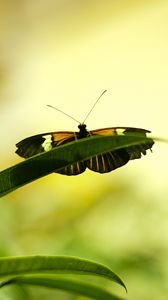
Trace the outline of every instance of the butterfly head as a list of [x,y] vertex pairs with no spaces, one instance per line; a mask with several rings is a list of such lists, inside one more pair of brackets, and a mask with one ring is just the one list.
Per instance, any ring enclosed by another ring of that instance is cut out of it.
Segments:
[[83,124],[79,124],[78,126],[79,130],[79,136],[77,137],[82,138],[83,138],[88,136],[88,132],[86,128],[86,125],[82,123]]
[[79,124],[78,126],[79,130],[82,130],[80,131],[85,130],[86,130],[86,125],[84,124]]

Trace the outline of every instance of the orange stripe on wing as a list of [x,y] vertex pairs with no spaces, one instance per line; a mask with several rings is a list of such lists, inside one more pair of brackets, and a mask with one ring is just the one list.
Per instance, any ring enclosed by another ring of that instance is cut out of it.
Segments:
[[109,135],[115,135],[116,131],[116,128],[101,128],[103,129],[98,129],[90,131],[91,135],[106,135],[104,136]]
[[97,171],[99,171],[99,160],[98,156],[95,156],[96,164]]
[[106,167],[104,157],[105,156],[101,155],[102,163],[103,171],[106,172]]
[[64,131],[60,132],[56,132],[52,133],[52,137],[53,141],[57,143],[57,145],[59,145],[63,143],[67,142],[67,143],[73,140],[75,140],[75,136],[74,132],[68,131]]

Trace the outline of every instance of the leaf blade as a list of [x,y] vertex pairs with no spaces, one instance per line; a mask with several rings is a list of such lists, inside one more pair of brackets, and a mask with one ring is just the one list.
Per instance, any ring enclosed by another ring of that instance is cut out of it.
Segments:
[[126,287],[122,280],[109,268],[103,264],[97,263],[93,261],[75,257],[61,256],[21,256],[17,257],[10,257],[0,258],[0,277],[4,277],[14,275],[14,276],[28,274],[42,274],[46,273],[55,274],[62,273],[67,274],[69,273],[74,274],[78,273],[87,275],[89,274],[107,278],[116,283],[122,286],[126,289]]
[[20,163],[1,172],[0,173],[0,197],[1,197],[13,191],[18,188],[39,178],[47,175],[71,164],[75,162],[85,160],[96,155],[115,150],[127,147],[134,145],[141,144],[153,143],[153,140],[144,136],[138,135],[133,135],[121,136],[96,136],[83,139],[68,143],[50,150],[50,151],[39,154],[27,159]]
[[110,293],[104,289],[92,284],[87,283],[77,280],[73,279],[55,278],[39,277],[35,276],[31,277],[23,276],[22,277],[18,277],[12,278],[4,282],[3,286],[11,284],[28,285],[40,286],[49,288],[53,288],[62,290],[76,294],[80,295],[85,296],[99,300],[122,300],[122,299]]

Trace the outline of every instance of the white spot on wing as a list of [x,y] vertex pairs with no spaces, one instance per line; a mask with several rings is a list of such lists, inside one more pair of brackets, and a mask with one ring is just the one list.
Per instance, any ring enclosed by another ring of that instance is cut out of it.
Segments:
[[52,148],[52,135],[46,135],[42,137],[46,139],[45,140],[42,145],[42,146],[44,149],[44,151],[50,151]]
[[117,128],[116,131],[117,134],[120,135],[124,135],[125,129],[121,128]]

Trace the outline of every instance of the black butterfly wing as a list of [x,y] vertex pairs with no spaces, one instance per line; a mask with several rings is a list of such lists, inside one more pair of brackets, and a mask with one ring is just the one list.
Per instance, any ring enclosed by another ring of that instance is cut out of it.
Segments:
[[14,152],[16,153],[20,156],[24,158],[28,158],[32,156],[45,151],[43,146],[42,146],[45,140],[46,139],[42,136],[44,135],[39,134],[39,135],[32,136],[24,139],[22,140],[16,144],[17,150]]
[[[62,131],[60,132],[53,132],[35,135],[27,138],[23,140],[16,144],[17,149],[16,152],[19,156],[26,158],[28,158],[34,155],[44,152],[48,151],[60,145],[73,141],[77,138],[78,133],[76,131],[76,133],[69,131]],[[68,175],[76,175],[81,173],[85,171],[86,167],[86,163],[84,162],[77,162],[62,169],[57,172],[58,173]]]
[[83,173],[86,169],[86,162],[84,161],[79,161],[81,162],[77,162],[67,166],[68,167],[63,168],[56,172],[57,173],[65,175],[77,175]]
[[[151,149],[154,143],[153,141],[149,141],[148,143],[131,146],[113,151],[111,151],[101,155],[98,155],[89,159],[86,163],[88,168],[96,172],[103,173],[109,172],[126,164],[129,160],[141,158],[142,153],[144,155],[146,154],[146,150]],[[146,133],[149,133],[150,131],[143,129],[128,127],[113,127],[111,128],[106,128],[94,130],[89,133],[92,135],[101,135],[105,136],[109,135],[113,136],[118,135],[128,135],[126,134],[137,135],[146,136]]]
[[26,158],[30,157],[39,153],[45,152],[50,150],[55,147],[61,144],[67,143],[74,140],[75,138],[75,133],[70,131],[64,131],[62,132],[53,132],[35,135],[27,138],[23,140],[16,144],[17,149],[16,152],[19,156]]
[[129,156],[127,152],[123,149],[119,149],[119,150],[108,152],[104,154],[95,156],[89,159],[86,163],[88,168],[91,170],[96,171],[94,172],[105,173],[110,172],[126,164],[129,160]]
[[[153,145],[154,145],[154,142],[151,138],[150,141],[146,142],[145,143],[132,146],[126,147],[126,150],[129,155],[130,159],[130,160],[137,159],[141,158],[142,154],[146,156],[147,150],[151,150]],[[149,133],[150,133],[150,131],[143,129],[138,128],[134,128],[128,127],[129,128],[125,128],[124,134],[127,135],[138,135],[146,137],[146,134]]]

